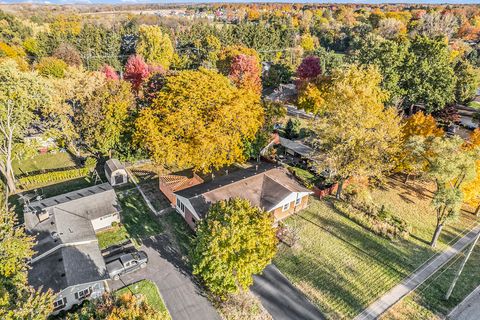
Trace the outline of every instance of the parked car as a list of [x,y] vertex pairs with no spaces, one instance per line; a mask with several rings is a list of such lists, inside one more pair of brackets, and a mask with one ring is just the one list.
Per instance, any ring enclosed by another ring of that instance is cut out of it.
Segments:
[[142,251],[135,251],[137,252],[127,253],[120,256],[116,259],[111,261],[106,264],[107,271],[111,279],[118,280],[120,276],[137,270],[143,268],[145,268],[148,262],[148,257],[146,253]]

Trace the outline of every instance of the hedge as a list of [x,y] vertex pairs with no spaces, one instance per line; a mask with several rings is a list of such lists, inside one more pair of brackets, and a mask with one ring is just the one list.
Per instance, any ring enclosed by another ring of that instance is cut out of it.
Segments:
[[86,165],[85,167],[72,169],[61,171],[54,171],[35,175],[22,177],[17,180],[19,185],[23,187],[35,184],[43,184],[51,182],[61,181],[74,179],[88,175],[96,166],[96,160],[88,160],[91,158],[87,158]]

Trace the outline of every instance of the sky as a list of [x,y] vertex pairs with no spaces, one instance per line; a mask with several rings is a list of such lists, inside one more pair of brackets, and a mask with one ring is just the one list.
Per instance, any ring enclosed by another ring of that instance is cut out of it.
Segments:
[[305,0],[298,0],[294,1],[288,0],[257,0],[253,1],[245,0],[232,0],[228,1],[208,0],[150,0],[0,0],[0,4],[31,3],[65,4],[80,4],[84,3],[95,4],[126,4],[157,3],[161,4],[174,3],[196,3],[229,2],[239,3],[260,2],[272,2],[295,3],[364,3],[368,4],[389,3],[401,3],[414,4],[418,3],[433,4],[442,4],[446,3],[453,4],[480,4],[480,0],[403,0],[399,1],[389,0],[345,0],[327,1]]
[[404,3],[413,4],[417,3],[436,4],[441,4],[445,3],[454,4],[480,4],[480,0],[403,0],[399,1],[385,0],[345,0],[323,1],[301,0],[292,1],[290,0],[258,0],[254,1],[244,0],[232,0],[228,1],[208,0],[162,0],[0,0],[0,4],[31,3],[65,4],[79,4],[83,3],[96,4],[118,4],[165,3],[163,4],[172,3],[196,3],[229,2],[239,3],[260,2],[272,2],[295,3],[364,3],[368,4],[389,3]]

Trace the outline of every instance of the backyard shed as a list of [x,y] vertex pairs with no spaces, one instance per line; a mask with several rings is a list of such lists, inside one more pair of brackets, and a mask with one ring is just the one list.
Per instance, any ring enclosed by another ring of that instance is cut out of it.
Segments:
[[120,185],[124,184],[128,182],[128,175],[124,165],[121,164],[119,160],[115,159],[111,159],[107,161],[106,161],[104,169],[105,169],[105,174],[109,182],[112,186]]

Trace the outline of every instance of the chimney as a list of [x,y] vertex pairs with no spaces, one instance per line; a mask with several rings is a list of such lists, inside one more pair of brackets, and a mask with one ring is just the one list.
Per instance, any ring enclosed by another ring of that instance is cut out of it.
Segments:
[[259,164],[255,165],[255,171],[258,171],[258,165]]
[[227,168],[225,171],[225,175],[228,175],[229,174],[229,170]]

